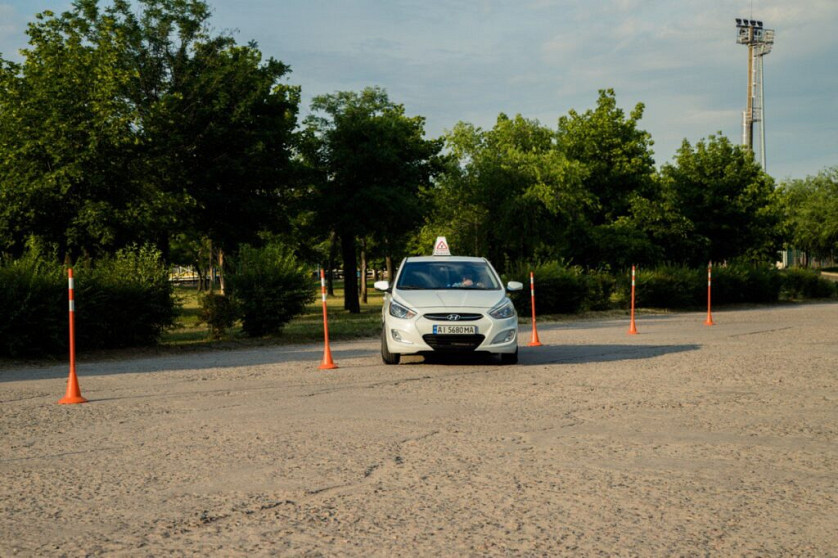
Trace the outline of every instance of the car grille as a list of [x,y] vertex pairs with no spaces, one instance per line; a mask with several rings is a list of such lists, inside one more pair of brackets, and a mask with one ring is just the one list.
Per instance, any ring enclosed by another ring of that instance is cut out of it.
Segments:
[[[425,314],[424,318],[435,321],[473,321],[481,319],[483,314],[475,313],[468,313],[449,312],[445,313],[433,313]],[[454,316],[458,316],[455,319]]]
[[423,340],[436,351],[473,351],[484,341],[485,336],[480,334],[468,335],[438,335],[428,334],[423,336]]

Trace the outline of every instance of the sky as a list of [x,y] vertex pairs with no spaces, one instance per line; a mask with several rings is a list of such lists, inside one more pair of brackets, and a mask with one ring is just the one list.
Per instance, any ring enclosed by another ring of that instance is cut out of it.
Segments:
[[[811,176],[838,163],[838,0],[207,0],[214,13],[209,23],[216,33],[231,33],[241,45],[254,40],[263,54],[291,65],[287,83],[301,86],[303,115],[314,96],[375,86],[385,88],[391,101],[404,105],[407,115],[425,117],[427,137],[438,137],[462,121],[490,130],[501,113],[535,119],[554,130],[560,116],[595,108],[599,89],[615,89],[618,106],[627,114],[641,101],[646,108],[638,126],[652,134],[656,164],[671,163],[684,139],[693,144],[720,133],[736,143],[742,142],[742,113],[746,106],[748,48],[736,43],[735,17],[760,20],[777,34],[772,52],[764,57],[764,119],[767,171],[779,181]],[[5,59],[21,61],[18,50],[27,46],[26,26],[40,10],[66,11],[71,0],[0,0],[0,53]]]

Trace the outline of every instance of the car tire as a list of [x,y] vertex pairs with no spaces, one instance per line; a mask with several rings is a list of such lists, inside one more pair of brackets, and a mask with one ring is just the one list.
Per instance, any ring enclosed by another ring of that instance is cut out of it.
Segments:
[[400,354],[396,353],[390,353],[387,345],[386,332],[386,326],[382,328],[381,341],[381,356],[384,363],[388,365],[394,365],[399,364],[400,360]]
[[518,348],[517,346],[514,353],[501,353],[500,358],[501,356],[501,363],[506,365],[517,364],[518,360]]

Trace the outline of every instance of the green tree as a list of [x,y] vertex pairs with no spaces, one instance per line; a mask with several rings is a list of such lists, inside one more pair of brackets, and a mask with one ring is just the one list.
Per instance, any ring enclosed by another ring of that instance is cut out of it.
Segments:
[[149,199],[149,194],[135,177],[139,175],[134,155],[137,135],[131,103],[125,95],[130,76],[121,60],[127,40],[124,34],[117,32],[111,19],[89,20],[93,7],[89,3],[78,3],[74,10],[57,17],[51,12],[40,13],[28,29],[30,47],[22,51],[25,61],[20,65],[3,60],[0,87],[0,145],[3,151],[0,161],[0,236],[3,250],[19,255],[27,238],[34,234],[60,247],[61,251],[96,253],[98,247],[111,247],[125,244],[146,229],[148,213],[140,209]]
[[[629,215],[618,219],[617,224],[625,224],[633,231],[642,235],[645,246],[644,250],[638,253],[628,249],[619,252],[621,243],[617,238],[610,246],[615,255],[606,261],[623,268],[633,264],[657,265],[662,262],[685,263],[691,260],[695,254],[706,251],[706,239],[695,234],[695,225],[682,213],[676,193],[664,183],[654,197],[647,198],[639,195],[631,197]],[[607,245],[600,242],[600,246]]]
[[273,58],[264,63],[254,45],[236,46],[229,36],[203,40],[198,36],[187,51],[182,44],[163,45],[167,81],[145,117],[144,136],[151,180],[170,197],[185,200],[178,215],[178,227],[192,229],[196,235],[210,238],[216,247],[232,252],[239,244],[257,242],[260,231],[288,229],[289,225],[288,207],[293,197],[294,168],[292,161],[300,88],[280,83],[289,68]]
[[569,256],[575,261],[592,267],[607,263],[622,265],[624,259],[646,260],[660,251],[651,241],[647,232],[638,227],[640,223],[630,216],[658,198],[657,184],[654,180],[655,170],[651,135],[638,127],[645,108],[641,102],[627,115],[618,107],[614,89],[599,90],[596,108],[582,113],[573,110],[558,120],[558,146],[568,159],[578,162],[585,169],[583,187],[593,199],[585,215],[585,226],[576,229]]
[[698,142],[694,148],[685,139],[676,156],[674,164],[664,165],[661,172],[663,182],[674,193],[680,212],[694,225],[694,234],[705,249],[696,251],[690,262],[694,264],[743,257],[765,261],[773,258],[778,245],[779,206],[772,180],[755,161],[752,152],[746,148],[733,144],[724,136],[710,136],[707,140]]
[[781,185],[779,192],[782,204],[787,235],[787,242],[790,246],[803,250],[813,258],[826,259],[833,259],[838,251],[838,167],[833,167],[822,171],[815,176],[786,182]]
[[214,245],[229,249],[244,241],[256,240],[259,230],[282,226],[292,173],[291,155],[300,89],[281,83],[289,68],[274,59],[263,61],[256,45],[238,46],[230,36],[211,36],[209,29],[209,7],[200,0],[143,0],[138,11],[126,0],[114,0],[101,9],[98,0],[75,0],[72,9],[58,16],[49,11],[38,15],[27,31],[31,40],[21,65],[3,61],[0,76],[0,202],[0,249],[19,253],[25,238],[33,234],[59,246],[62,253],[100,255],[134,242],[150,241],[166,250],[170,236],[177,231],[211,239]]
[[312,174],[319,227],[323,230],[334,231],[340,240],[345,282],[345,308],[351,312],[359,312],[357,273],[357,240],[367,235],[376,238],[390,256],[397,251],[404,236],[421,222],[424,212],[418,193],[420,188],[428,185],[436,170],[441,141],[424,139],[424,117],[406,117],[404,106],[391,102],[383,89],[371,87],[359,92],[343,92],[315,97],[311,106],[313,113],[308,119],[303,151]]
[[467,123],[458,123],[445,139],[452,159],[443,176],[425,194],[433,203],[433,210],[420,236],[422,247],[425,251],[435,236],[445,235],[453,247],[462,253],[487,256],[502,270],[509,261],[555,256],[558,249],[569,244],[580,215],[585,215],[592,200],[581,188],[585,173],[580,165],[570,161],[557,149],[555,133],[534,120],[528,120],[519,115],[513,118],[500,114],[492,130],[484,131]]
[[639,102],[627,117],[622,109],[617,107],[614,89],[600,90],[596,108],[580,114],[573,110],[558,120],[558,148],[570,159],[581,163],[587,168],[583,187],[595,197],[596,205],[591,216],[592,223],[596,225],[612,222],[628,213],[632,196],[639,194],[645,196],[651,193],[655,171],[653,152],[651,148],[653,142],[649,133],[637,128],[646,106]]

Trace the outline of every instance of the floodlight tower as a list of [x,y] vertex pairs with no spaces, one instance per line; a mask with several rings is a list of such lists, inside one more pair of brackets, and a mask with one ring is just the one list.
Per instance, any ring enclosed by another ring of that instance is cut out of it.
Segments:
[[743,113],[743,144],[753,152],[753,141],[754,123],[759,122],[760,140],[760,161],[764,170],[766,170],[764,109],[763,57],[771,52],[773,46],[775,33],[774,29],[764,29],[762,21],[747,19],[736,18],[737,36],[737,44],[748,45],[748,67],[747,100],[746,109]]

